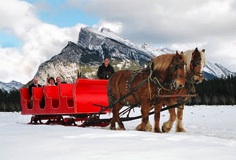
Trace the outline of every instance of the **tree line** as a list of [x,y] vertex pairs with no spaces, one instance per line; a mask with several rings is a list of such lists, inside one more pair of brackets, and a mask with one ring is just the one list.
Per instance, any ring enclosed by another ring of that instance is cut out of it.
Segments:
[[[221,79],[205,80],[204,79],[202,83],[196,85],[196,92],[199,95],[189,100],[188,105],[235,105],[236,103],[236,77],[232,77],[230,76],[225,79]],[[19,90],[13,90],[9,92],[0,90],[0,111],[3,112],[12,112],[17,111],[17,112],[21,111],[20,100],[20,95]]]
[[17,111],[17,112],[21,111],[20,100],[20,95],[19,90],[13,90],[9,92],[0,89],[0,111],[3,112],[12,112]]
[[205,80],[204,79],[202,83],[196,85],[196,89],[198,96],[190,100],[189,104],[194,105],[235,105],[236,103],[236,77],[230,76],[228,76],[228,77],[224,79],[220,78],[222,79]]

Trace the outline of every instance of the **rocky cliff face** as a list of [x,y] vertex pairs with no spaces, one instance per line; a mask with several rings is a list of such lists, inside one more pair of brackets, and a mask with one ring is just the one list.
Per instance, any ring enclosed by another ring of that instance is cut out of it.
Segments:
[[[95,61],[98,60],[100,63],[104,57],[110,57],[115,60],[122,60],[128,59],[135,62],[139,63],[139,65],[144,65],[145,63],[153,57],[151,55],[147,53],[147,51],[141,49],[129,42],[121,38],[116,34],[104,28],[100,32],[96,32],[88,28],[82,28],[79,35],[78,45],[88,49],[91,51],[96,51],[97,55]],[[89,54],[84,55],[87,57],[88,55]],[[87,63],[89,62],[88,60]]]
[[40,65],[36,75],[39,79],[40,83],[45,84],[47,76],[51,76],[55,77],[60,76],[66,81],[69,82],[73,82],[76,80],[78,72],[81,72],[82,76],[86,78],[96,78],[96,74],[98,66],[102,63],[104,57],[108,57],[111,59],[111,63],[116,70],[125,69],[139,69],[143,67],[152,57],[152,55],[147,53],[141,48],[139,48],[129,42],[124,40],[114,33],[110,32],[107,29],[105,34],[104,32],[96,32],[88,28],[82,28],[79,34],[79,38],[77,44],[72,42],[68,42],[67,46],[63,49],[60,54],[56,55],[49,60],[45,62]]

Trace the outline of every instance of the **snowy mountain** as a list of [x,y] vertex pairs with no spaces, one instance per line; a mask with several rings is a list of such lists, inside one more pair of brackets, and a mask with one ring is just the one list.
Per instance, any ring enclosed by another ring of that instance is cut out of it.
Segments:
[[[75,82],[77,78],[78,73],[81,73],[83,77],[88,78],[96,78],[96,74],[98,66],[102,63],[104,57],[111,57],[111,64],[114,66],[115,70],[127,69],[131,69],[136,70],[144,67],[151,58],[158,55],[166,53],[173,53],[176,51],[166,48],[161,49],[152,47],[145,43],[141,46],[136,45],[130,41],[121,37],[117,34],[106,28],[102,28],[101,31],[95,31],[88,27],[85,27],[80,30],[78,39],[77,43],[72,42],[68,42],[67,46],[65,46],[59,54],[55,54],[52,58],[46,61],[39,66],[38,70],[35,75],[39,78],[39,83],[44,85],[46,82],[46,78],[50,76],[56,77],[61,76],[63,80],[69,83]],[[206,79],[219,78],[226,77],[230,75],[236,75],[236,73],[230,71],[226,68],[219,64],[214,63],[207,61],[207,65],[204,69],[204,75]]]
[[123,39],[116,34],[106,29],[102,29],[101,32],[97,32],[90,29],[86,27],[87,28],[82,28],[79,34],[79,38],[77,44],[72,42],[68,42],[67,47],[63,48],[60,54],[56,55],[49,60],[41,64],[38,69],[36,76],[39,77],[39,82],[45,85],[47,76],[51,76],[55,77],[59,75],[67,82],[74,82],[77,78],[78,72],[81,72],[83,77],[90,78],[96,78],[96,74],[98,67],[102,62],[104,57],[111,57],[111,63],[116,70],[125,69],[139,69],[143,67],[153,56],[151,52],[148,52],[144,49],[140,47],[136,46],[127,40]]
[[209,61],[207,61],[207,64],[205,68],[204,69],[204,75],[205,79],[220,78],[225,78],[229,76],[236,76],[236,72],[233,72],[229,70],[221,65],[217,63],[213,63]]
[[13,90],[17,90],[23,86],[23,84],[19,82],[14,81],[10,81],[12,82],[6,83],[0,82],[0,90],[9,92]]
[[[68,42],[67,46],[63,48],[60,54],[57,54],[49,60],[41,64],[36,74],[39,78],[40,83],[45,84],[47,76],[51,76],[55,77],[59,75],[67,82],[74,82],[77,78],[78,72],[82,73],[83,77],[90,78],[96,78],[96,72],[98,67],[102,62],[104,57],[111,57],[111,64],[114,66],[115,70],[128,69],[138,69],[143,68],[152,57],[162,54],[167,53],[173,53],[176,51],[166,48],[159,49],[151,47],[147,44],[144,44],[141,46],[136,45],[130,41],[121,37],[117,34],[106,28],[102,28],[101,31],[95,31],[88,27],[84,27],[86,28],[81,28],[78,39],[77,43],[72,42]],[[236,75],[235,73],[230,71],[221,65],[212,63],[207,60],[207,65],[204,69],[204,75],[206,79],[219,78],[226,77],[230,75]]]

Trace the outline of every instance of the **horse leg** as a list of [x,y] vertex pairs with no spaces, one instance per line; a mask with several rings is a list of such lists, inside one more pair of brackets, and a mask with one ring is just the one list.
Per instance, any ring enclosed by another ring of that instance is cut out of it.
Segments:
[[170,116],[168,121],[164,122],[162,126],[162,130],[163,132],[167,132],[168,133],[171,129],[175,120],[176,120],[176,115],[175,108],[171,109],[169,109],[169,112]]
[[161,133],[160,124],[160,112],[162,107],[162,103],[158,104],[155,106],[154,122],[155,120],[154,132],[159,133]]
[[118,124],[119,128],[117,129],[122,130],[126,130],[123,123],[120,118],[119,113],[120,110],[123,106],[121,104],[117,104],[117,108],[116,106],[117,109],[115,117],[116,121]]
[[177,121],[176,128],[176,132],[186,132],[186,130],[184,129],[182,121],[183,117],[183,113],[184,105],[182,105],[182,108],[178,108],[177,113]]
[[136,127],[136,130],[141,131],[145,131],[146,129],[146,127],[149,121],[149,117],[150,107],[148,106],[147,108],[145,105],[141,105],[141,108],[142,120],[141,124]]
[[113,108],[112,112],[113,114],[113,116],[110,122],[110,129],[112,130],[116,130],[116,121],[118,123],[119,129],[120,130],[125,130],[125,128],[119,116],[119,110]]
[[112,110],[113,115],[110,123],[110,129],[112,130],[116,130],[116,128],[117,116],[119,116],[119,111],[118,107],[119,107],[116,103],[116,106],[115,104]]
[[[145,127],[145,129],[144,131],[150,131],[148,132],[152,131],[152,126],[149,120],[148,121]],[[143,126],[142,121],[136,128],[136,130],[141,131],[142,131],[142,126],[143,128],[142,124]]]
[[[116,118],[112,117],[110,123],[110,127],[108,127],[112,130],[116,130],[115,123],[115,119]],[[113,114],[114,114],[114,113],[113,112]]]

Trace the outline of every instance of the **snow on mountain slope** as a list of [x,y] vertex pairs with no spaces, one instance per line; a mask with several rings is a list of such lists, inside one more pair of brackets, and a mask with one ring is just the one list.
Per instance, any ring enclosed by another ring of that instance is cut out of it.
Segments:
[[17,90],[23,86],[23,84],[19,82],[14,81],[10,81],[12,82],[6,83],[0,82],[0,88],[1,90],[5,90],[5,91],[9,92],[13,90]]
[[213,75],[218,78],[226,78],[228,76],[233,75],[231,76],[236,76],[236,73],[234,72],[232,72],[226,68],[219,64],[210,62],[211,61],[207,61],[207,64],[205,68],[204,67],[204,71],[208,73],[209,74]]

